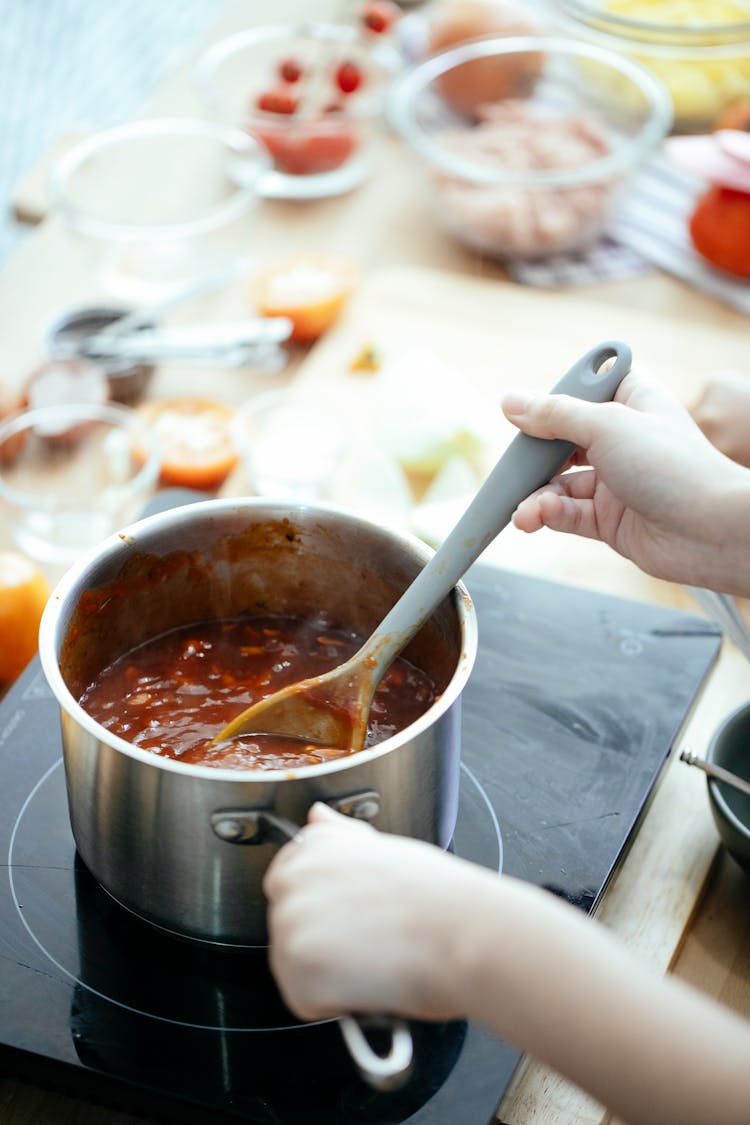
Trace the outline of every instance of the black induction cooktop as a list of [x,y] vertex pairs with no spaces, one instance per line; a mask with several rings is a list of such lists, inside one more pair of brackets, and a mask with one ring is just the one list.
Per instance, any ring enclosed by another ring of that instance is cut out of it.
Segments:
[[[0,875],[0,1065],[7,1074],[172,1123],[245,1122],[262,1125],[488,1125],[520,1057],[518,1050],[467,1022],[413,1023],[416,1065],[407,1086],[394,1093],[374,1093],[356,1074],[335,1021],[304,1025],[284,1007],[271,978],[264,950],[213,950],[168,936],[126,913],[102,891],[77,856],[69,827],[56,705],[35,659],[0,706],[0,847],[8,863]],[[721,636],[701,618],[476,565],[466,581],[478,609],[480,640],[478,660],[463,698],[463,761],[459,819],[452,847],[457,854],[547,888],[589,913],[594,910],[635,832],[684,720],[718,652]]]

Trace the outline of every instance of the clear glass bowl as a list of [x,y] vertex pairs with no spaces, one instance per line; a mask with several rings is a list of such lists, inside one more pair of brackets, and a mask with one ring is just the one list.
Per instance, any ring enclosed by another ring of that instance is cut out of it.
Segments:
[[139,517],[157,482],[160,460],[156,438],[134,411],[122,405],[71,404],[46,407],[19,412],[0,424],[0,507],[10,532],[19,548],[46,568],[47,576],[54,580],[87,549]]
[[734,101],[750,96],[750,0],[582,0],[558,0],[556,7],[561,27],[566,31],[625,54],[646,66],[665,84],[673,100],[674,131],[696,133],[709,132],[721,113]]
[[[266,146],[274,162],[274,169],[262,178],[261,193],[269,198],[310,199],[342,194],[359,186],[370,173],[370,139],[379,117],[387,88],[401,61],[393,47],[361,36],[355,27],[343,24],[304,23],[296,25],[278,24],[244,30],[218,41],[201,56],[194,71],[194,85],[212,117],[223,123],[249,131]],[[358,86],[345,94],[337,83],[337,73],[343,63],[355,67]],[[277,104],[296,105],[292,112],[271,112],[258,106],[268,104],[268,96],[277,97]],[[283,63],[295,63],[301,71],[298,79],[289,82],[282,77]]]
[[663,85],[645,68],[618,53],[560,36],[526,36],[477,39],[427,58],[401,76],[394,85],[389,104],[389,119],[423,164],[430,181],[429,199],[437,222],[451,237],[473,250],[501,260],[534,260],[584,251],[600,237],[615,206],[637,170],[650,157],[671,128],[671,101]]
[[280,390],[266,392],[249,400],[237,409],[232,420],[232,435],[234,444],[243,460],[250,486],[256,495],[304,501],[329,497],[335,475],[349,444],[348,429],[335,409],[321,409],[320,397],[305,391]]
[[247,218],[258,197],[258,180],[271,164],[263,146],[247,133],[211,122],[186,118],[150,118],[96,132],[73,147],[54,167],[49,187],[53,207],[85,255],[103,290],[133,302],[165,298],[214,269],[224,268],[238,256],[238,247],[249,241]]

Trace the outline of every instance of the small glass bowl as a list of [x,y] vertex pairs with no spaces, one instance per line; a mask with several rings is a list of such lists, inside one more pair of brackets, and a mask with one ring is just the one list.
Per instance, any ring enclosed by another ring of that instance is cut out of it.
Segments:
[[557,7],[562,30],[628,55],[650,69],[667,87],[673,102],[674,132],[703,133],[711,130],[724,110],[733,102],[750,96],[750,3],[743,0],[663,0],[659,3],[630,0],[558,0]]
[[319,396],[303,391],[280,390],[266,392],[247,401],[235,411],[231,425],[233,444],[242,458],[250,487],[256,495],[303,501],[330,499],[337,472],[351,440],[349,427],[344,416],[324,405]]
[[[274,168],[262,177],[260,192],[268,198],[313,199],[342,194],[359,186],[371,172],[369,142],[383,105],[384,94],[402,60],[393,47],[364,38],[354,26],[310,22],[296,25],[279,24],[247,29],[216,42],[199,60],[194,71],[194,85],[211,115],[220,122],[249,131],[265,145],[273,160]],[[359,83],[355,89],[345,94],[338,85],[337,74],[342,64],[354,67]],[[286,112],[263,110],[257,103],[270,97],[288,108]],[[281,77],[285,63],[297,66],[301,75],[292,82]]]
[[157,482],[160,460],[156,438],[134,411],[122,405],[69,404],[30,409],[8,417],[0,426],[0,510],[19,549],[48,569],[48,577],[56,578],[87,549],[139,517]]
[[586,251],[600,236],[628,183],[669,132],[672,106],[665,87],[645,68],[616,52],[557,35],[480,38],[424,59],[395,82],[389,104],[389,119],[425,167],[431,189],[429,196],[437,223],[454,239],[473,250],[501,260],[533,260]]
[[[87,338],[117,322],[131,311],[125,307],[102,306],[75,309],[58,316],[48,325],[45,335],[48,353],[57,359],[69,356],[75,359],[80,356],[79,347]],[[96,357],[94,362],[103,372],[107,380],[110,398],[117,402],[129,404],[139,399],[147,388],[155,369],[153,364],[125,359],[108,358],[104,360]],[[140,330],[148,330],[154,327],[152,321],[144,320],[140,322]]]
[[237,258],[237,248],[246,238],[246,219],[258,196],[258,180],[271,164],[266,149],[249,134],[208,121],[179,118],[151,118],[99,131],[73,146],[54,167],[50,181],[50,200],[61,220],[85,252],[103,288],[115,296],[135,303],[166,298],[213,269],[222,269]]

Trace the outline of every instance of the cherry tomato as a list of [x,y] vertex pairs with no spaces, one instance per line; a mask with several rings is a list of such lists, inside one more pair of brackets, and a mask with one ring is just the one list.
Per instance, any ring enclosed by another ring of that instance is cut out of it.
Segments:
[[9,685],[17,678],[37,652],[40,619],[49,596],[49,587],[43,574],[34,562],[18,551],[0,550],[0,684]]
[[361,13],[361,20],[365,29],[376,34],[382,34],[388,32],[400,15],[400,8],[391,0],[369,0],[363,7]]
[[286,89],[279,90],[268,90],[258,96],[256,103],[256,108],[264,112],[286,115],[294,114],[298,103],[296,94]]
[[731,188],[714,185],[699,198],[689,222],[690,237],[697,252],[712,265],[737,277],[750,278],[750,193],[737,191]]
[[288,83],[295,83],[299,81],[303,73],[303,66],[295,59],[290,58],[282,61],[279,66],[279,73],[282,80]]
[[362,71],[356,63],[349,61],[344,61],[337,68],[335,74],[335,80],[336,84],[343,94],[350,94],[354,92],[361,86],[363,79]]
[[303,343],[312,343],[334,322],[354,288],[356,281],[356,270],[351,262],[323,255],[294,258],[266,270],[258,279],[256,285],[256,299],[259,310],[263,315],[288,317],[293,323],[292,341]]
[[234,411],[228,404],[213,399],[193,398],[157,399],[142,403],[137,409],[154,430],[160,443],[161,455],[160,484],[165,485],[206,490],[214,489],[221,485],[236,465],[238,457],[231,438],[230,424]]

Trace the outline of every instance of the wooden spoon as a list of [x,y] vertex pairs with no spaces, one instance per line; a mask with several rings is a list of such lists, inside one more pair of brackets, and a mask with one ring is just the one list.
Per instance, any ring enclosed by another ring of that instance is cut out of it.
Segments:
[[[518,504],[563,468],[576,447],[570,442],[539,439],[520,434],[515,436],[457,525],[361,648],[343,664],[326,673],[285,687],[253,704],[224,727],[213,741],[218,743],[242,733],[277,733],[353,752],[363,749],[373,694],[384,673],[480,554],[509,522]],[[606,341],[586,353],[552,390],[597,403],[611,400],[631,365],[631,348],[619,341]]]

